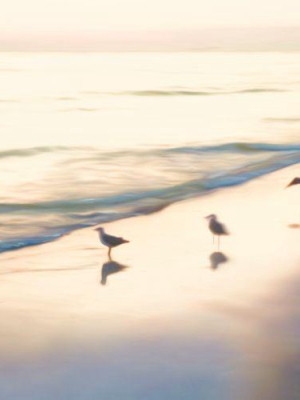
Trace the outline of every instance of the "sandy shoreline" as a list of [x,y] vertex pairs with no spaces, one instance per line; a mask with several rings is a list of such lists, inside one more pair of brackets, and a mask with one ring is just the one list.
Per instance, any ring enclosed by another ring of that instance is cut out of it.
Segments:
[[[138,399],[230,399],[243,393],[247,399],[280,399],[284,390],[291,387],[289,399],[296,399],[298,370],[295,361],[300,351],[299,333],[300,315],[295,305],[300,298],[295,282],[299,282],[299,229],[292,229],[287,225],[300,223],[299,206],[299,188],[283,190],[291,178],[299,174],[299,166],[284,169],[241,186],[220,191],[198,199],[179,203],[151,216],[134,218],[107,224],[107,232],[126,237],[132,242],[113,251],[113,260],[128,268],[107,276],[107,285],[101,285],[101,272],[107,260],[106,249],[102,248],[93,229],[81,230],[53,243],[1,255],[0,330],[0,366],[2,373],[0,394],[13,398],[40,399],[40,393],[46,393],[44,399],[58,398]],[[210,255],[216,251],[203,216],[216,212],[232,234],[221,241],[221,251],[229,260],[215,269],[211,268]],[[70,380],[75,384],[73,388],[67,387]]]

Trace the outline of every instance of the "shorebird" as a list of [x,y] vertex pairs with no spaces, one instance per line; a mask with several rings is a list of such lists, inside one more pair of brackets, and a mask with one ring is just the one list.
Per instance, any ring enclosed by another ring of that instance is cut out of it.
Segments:
[[227,235],[229,235],[229,233],[226,228],[224,224],[220,223],[217,219],[217,216],[214,214],[212,214],[205,217],[209,222],[209,228],[213,235],[213,242],[215,234],[218,238],[218,248],[219,250],[220,242],[220,236]]
[[300,184],[300,179],[299,177],[295,177],[286,187],[287,188],[295,185]]
[[112,248],[113,248],[125,243],[129,243],[130,242],[120,237],[116,237],[105,233],[104,228],[100,227],[98,228],[97,228],[94,230],[98,231],[101,243],[109,248],[108,255],[110,258]]

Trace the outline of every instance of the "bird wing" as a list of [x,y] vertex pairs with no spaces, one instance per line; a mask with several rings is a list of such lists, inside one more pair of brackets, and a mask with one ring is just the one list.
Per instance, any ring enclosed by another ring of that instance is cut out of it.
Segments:
[[300,178],[298,177],[294,178],[287,186],[288,187],[298,184],[300,184]]
[[125,240],[121,237],[117,237],[110,235],[107,234],[105,240],[106,238],[107,243],[112,244],[110,245],[116,246],[128,241]]
[[217,233],[221,235],[229,235],[229,233],[225,225],[217,221],[216,222],[215,227],[216,233]]
[[221,224],[224,236],[225,235],[229,235],[230,234],[227,228],[224,224]]

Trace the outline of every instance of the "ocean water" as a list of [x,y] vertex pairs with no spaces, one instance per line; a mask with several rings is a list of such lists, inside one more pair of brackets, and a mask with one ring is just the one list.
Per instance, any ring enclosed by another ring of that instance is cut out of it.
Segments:
[[0,58],[0,128],[1,132],[0,169],[0,252],[10,251],[55,240],[74,230],[133,216],[151,213],[178,201],[199,196],[224,187],[238,185],[260,176],[300,162],[300,128],[299,95],[300,87],[299,54],[274,53],[22,53],[1,53]]

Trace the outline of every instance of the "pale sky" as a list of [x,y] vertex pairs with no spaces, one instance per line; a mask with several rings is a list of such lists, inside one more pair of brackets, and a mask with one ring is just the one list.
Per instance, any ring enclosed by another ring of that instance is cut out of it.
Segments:
[[35,39],[41,41],[46,37],[57,38],[61,35],[67,35],[67,41],[77,40],[81,35],[90,34],[94,35],[106,33],[109,39],[120,32],[130,32],[165,31],[169,32],[190,29],[199,29],[207,27],[232,27],[236,26],[263,27],[279,27],[300,26],[300,0],[8,0],[1,5],[0,22],[0,44],[11,38],[15,40]]
[[300,17],[300,0],[295,0],[8,0],[1,5],[0,22],[1,30],[18,32],[23,31],[52,31],[58,29],[71,31],[78,30],[94,30],[161,29],[192,28],[190,27],[225,25],[229,26],[236,25],[298,25]]

